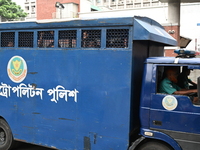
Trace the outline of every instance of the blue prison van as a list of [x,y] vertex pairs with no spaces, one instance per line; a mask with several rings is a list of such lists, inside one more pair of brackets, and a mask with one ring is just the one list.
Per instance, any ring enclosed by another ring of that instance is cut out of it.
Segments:
[[[185,121],[190,121],[191,125],[195,119],[192,115],[195,114],[198,126],[200,123],[199,117],[200,109],[197,105],[193,105],[187,96],[173,96],[178,105],[173,109],[169,109],[162,103],[162,99],[168,95],[156,93],[157,75],[165,65],[176,65],[180,67],[188,65],[194,69],[199,69],[200,61],[198,58],[179,58],[179,61],[173,61],[177,58],[164,58],[164,46],[176,45],[176,40],[169,35],[160,24],[150,18],[135,16],[136,17],[91,19],[79,19],[56,22],[24,22],[2,23],[0,25],[0,100],[0,150],[8,150],[13,148],[16,140],[61,150],[147,150],[151,149],[158,150],[193,150],[190,148],[199,145],[200,127],[189,126]],[[188,120],[182,116],[183,122],[181,119],[182,112],[188,113]],[[179,104],[180,99],[185,103]],[[183,126],[189,127],[183,130]],[[174,126],[172,125],[175,120]]]

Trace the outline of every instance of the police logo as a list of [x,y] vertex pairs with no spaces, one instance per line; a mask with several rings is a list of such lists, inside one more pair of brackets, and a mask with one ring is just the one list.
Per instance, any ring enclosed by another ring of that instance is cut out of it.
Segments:
[[18,83],[22,82],[25,78],[27,74],[27,66],[25,61],[22,57],[18,56],[15,56],[11,58],[8,63],[7,68],[7,72],[9,77],[13,82]]
[[165,96],[162,101],[162,103],[163,107],[167,110],[173,110],[177,107],[178,103],[177,99],[173,96],[169,95],[167,96]]

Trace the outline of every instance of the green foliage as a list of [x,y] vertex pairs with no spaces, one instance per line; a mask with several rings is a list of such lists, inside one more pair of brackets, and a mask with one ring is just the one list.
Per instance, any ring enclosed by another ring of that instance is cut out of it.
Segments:
[[0,15],[1,17],[6,19],[8,20],[12,20],[17,19],[22,17],[26,17],[27,15],[19,5],[18,4],[17,6],[15,2],[12,2],[12,0],[0,0]]

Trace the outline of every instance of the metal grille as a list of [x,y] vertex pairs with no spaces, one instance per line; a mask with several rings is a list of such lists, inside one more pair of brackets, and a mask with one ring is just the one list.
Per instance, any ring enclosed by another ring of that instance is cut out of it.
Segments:
[[77,34],[76,30],[66,30],[64,31],[59,31],[59,37],[58,46],[60,47],[64,47],[71,48],[76,47],[76,42]]
[[14,47],[15,43],[15,32],[1,32],[1,47]]
[[81,47],[90,48],[100,48],[101,46],[101,30],[82,30],[82,36]]
[[54,31],[38,31],[38,39],[37,37],[38,41],[38,47],[42,47],[49,48],[54,47]]
[[106,47],[109,48],[127,48],[128,46],[128,45],[129,29],[108,29],[106,35]]
[[33,40],[34,36],[33,32],[19,32],[18,41],[18,47],[33,47]]

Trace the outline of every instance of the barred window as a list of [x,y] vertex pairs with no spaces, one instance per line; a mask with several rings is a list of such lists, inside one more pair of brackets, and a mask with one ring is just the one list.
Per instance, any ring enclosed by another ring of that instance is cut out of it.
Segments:
[[58,46],[60,47],[64,47],[71,48],[76,47],[76,45],[77,31],[75,30],[65,30],[63,31],[59,31],[59,35]]
[[1,47],[14,47],[15,43],[15,32],[1,32]]
[[54,47],[54,31],[38,31],[38,38],[37,36],[38,42],[38,47],[45,47],[49,48]]
[[81,47],[90,48],[100,48],[101,46],[101,30],[82,30],[82,34]]
[[128,47],[128,43],[129,31],[128,29],[108,29],[106,35],[106,47],[109,48],[126,48]]
[[33,32],[19,32],[18,41],[18,47],[33,47],[33,40],[34,36]]

